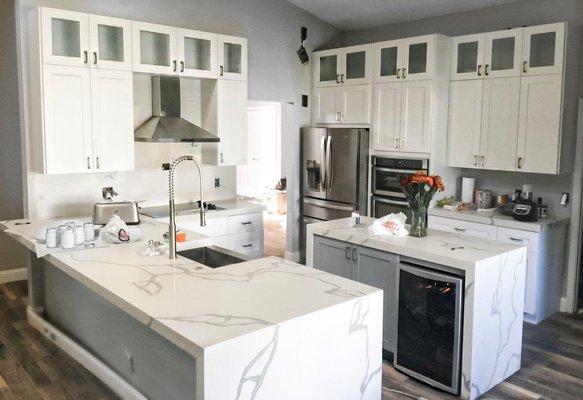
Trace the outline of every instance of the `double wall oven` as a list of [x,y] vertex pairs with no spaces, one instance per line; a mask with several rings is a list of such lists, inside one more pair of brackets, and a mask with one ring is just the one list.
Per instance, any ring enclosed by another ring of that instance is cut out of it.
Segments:
[[373,156],[371,159],[372,164],[371,175],[371,211],[372,217],[379,218],[390,213],[396,213],[403,212],[407,217],[407,223],[411,223],[411,217],[410,208],[405,196],[402,192],[400,186],[400,181],[403,177],[411,175],[418,171],[428,173],[429,167],[429,161],[426,159],[409,159],[393,158]]

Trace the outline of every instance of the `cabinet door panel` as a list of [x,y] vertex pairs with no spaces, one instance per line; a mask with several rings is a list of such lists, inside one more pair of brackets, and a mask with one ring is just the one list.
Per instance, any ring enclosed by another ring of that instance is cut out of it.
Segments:
[[247,164],[247,81],[237,81],[219,80],[218,125],[220,141],[218,144],[219,154],[219,165],[223,166]]
[[179,62],[179,71],[181,75],[185,76],[216,79],[218,75],[217,59],[218,55],[217,51],[218,41],[218,34],[182,29],[177,33],[177,51]]
[[400,126],[401,104],[401,82],[375,84],[374,91],[374,112],[373,149],[378,150],[393,151],[397,151]]
[[134,169],[134,143],[133,120],[133,76],[131,71],[99,70],[93,70],[91,74],[92,96],[92,126],[94,170],[98,172],[125,171]]
[[518,170],[526,172],[557,174],[558,170],[560,151],[562,82],[562,75],[539,75],[541,76],[523,77],[521,81],[518,144],[517,156],[521,159]]
[[341,72],[341,83],[347,85],[357,85],[368,84],[370,81],[370,73],[371,45],[361,45],[359,46],[354,46],[342,49],[342,60],[344,68]]
[[89,15],[91,53],[90,62],[93,67],[104,69],[112,69],[130,71],[132,70],[132,53],[131,30],[131,21],[120,19],[93,15]]
[[563,64],[565,40],[565,23],[557,23],[524,28],[523,33],[523,71],[523,75],[558,74],[563,73]]
[[247,39],[239,37],[222,35],[218,35],[218,49],[219,79],[225,79],[247,81],[247,66],[248,62],[247,45]]
[[394,318],[396,314],[397,288],[397,276],[398,256],[393,254],[383,252],[358,246],[357,248],[356,272],[353,277],[359,282],[384,290],[383,313],[383,348],[394,353],[396,348],[396,324]]
[[401,78],[402,52],[403,50],[401,40],[393,40],[374,44],[373,47],[374,69],[374,82],[394,82]]
[[352,269],[352,263],[350,258],[351,254],[351,248],[347,243],[326,238],[319,236],[314,236],[314,261],[313,259],[314,268],[336,275],[349,279],[351,279]]
[[70,67],[51,65],[44,65],[43,71],[44,138],[45,154],[45,172],[49,174],[58,173],[72,173],[91,172],[93,168],[92,159],[90,69],[82,67]]
[[477,156],[479,152],[481,122],[482,104],[483,80],[469,80],[467,81],[455,81],[450,83],[448,144],[447,153],[449,166],[473,168],[477,167]]
[[87,14],[80,13],[69,11],[46,8],[41,8],[42,45],[43,63],[67,66],[89,66],[89,34],[88,23],[89,19]]
[[484,76],[492,78],[511,77],[521,75],[522,39],[522,28],[518,28],[508,30],[486,33]]
[[338,99],[339,103],[338,108],[341,114],[341,123],[360,124],[366,124],[370,123],[370,85],[358,85],[356,86],[343,86],[340,90],[340,95]]
[[313,118],[315,123],[339,123],[340,121],[338,108],[337,106],[339,102],[338,98],[339,96],[339,88],[318,88],[314,90],[314,114]]
[[516,170],[516,147],[518,131],[518,123],[520,88],[520,77],[492,79],[484,81],[484,89],[482,111],[482,125],[481,132],[480,157],[479,163],[481,167],[491,169],[512,171]]
[[177,74],[176,43],[176,28],[171,27],[140,22],[132,22],[132,39],[133,61],[133,70],[136,72],[169,74]]
[[314,58],[314,87],[325,87],[338,86],[340,82],[341,58],[340,49],[335,49],[333,50],[327,50],[314,53],[313,60]]
[[452,38],[451,80],[482,79],[483,73],[485,38],[485,34],[475,34],[456,37]]
[[431,88],[432,84],[431,80],[421,82],[405,82],[402,84],[401,99],[401,110],[400,151],[407,152],[430,152],[430,146]]
[[433,79],[435,38],[434,34],[425,36],[403,39],[403,51],[402,78],[408,80],[426,80]]

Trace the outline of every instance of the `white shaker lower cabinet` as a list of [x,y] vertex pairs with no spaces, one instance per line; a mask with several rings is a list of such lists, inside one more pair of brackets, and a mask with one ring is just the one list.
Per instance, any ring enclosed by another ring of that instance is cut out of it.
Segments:
[[527,262],[524,316],[525,321],[537,324],[554,313],[559,311],[562,293],[563,271],[565,264],[565,246],[567,239],[568,224],[564,222],[556,222],[543,227],[540,232],[535,232],[467,221],[430,215],[429,220],[429,228],[502,242],[527,247]]
[[561,136],[562,75],[536,75],[522,78],[520,93],[521,100],[520,104],[518,140],[518,170],[524,172],[557,174],[560,170],[560,158],[559,160]]

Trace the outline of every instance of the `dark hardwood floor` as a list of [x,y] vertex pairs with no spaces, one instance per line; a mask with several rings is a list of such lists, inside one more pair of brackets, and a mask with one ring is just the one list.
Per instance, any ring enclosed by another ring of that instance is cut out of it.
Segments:
[[[25,311],[27,298],[26,282],[17,282],[0,285],[0,400],[50,400],[73,399],[94,400],[119,399],[90,373],[27,324]],[[583,400],[583,317],[559,314],[536,326],[525,324],[522,370],[484,395],[481,399],[534,399]],[[383,400],[407,400],[406,396],[387,390],[394,389],[430,400],[457,398],[430,388],[396,371],[388,363],[383,366]]]

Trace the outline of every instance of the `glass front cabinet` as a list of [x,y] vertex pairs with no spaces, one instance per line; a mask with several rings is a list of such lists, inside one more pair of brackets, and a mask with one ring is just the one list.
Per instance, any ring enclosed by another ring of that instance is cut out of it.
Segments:
[[404,39],[388,41],[375,44],[373,52],[374,56],[374,81],[379,83],[384,82],[392,82],[400,80],[424,80],[433,79],[434,71],[435,35],[422,36]]
[[361,45],[331,50],[326,50],[314,53],[314,87],[331,87],[343,85],[357,85],[370,83],[370,67],[371,45]]

